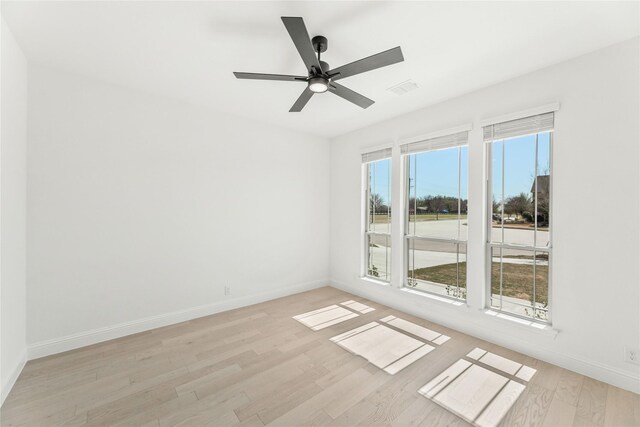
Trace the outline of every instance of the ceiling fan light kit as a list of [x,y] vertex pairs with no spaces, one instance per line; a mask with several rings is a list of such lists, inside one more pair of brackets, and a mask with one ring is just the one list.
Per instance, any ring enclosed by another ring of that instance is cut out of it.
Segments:
[[308,83],[308,87],[312,92],[317,93],[322,93],[327,91],[329,86],[329,80],[322,77],[313,77],[309,79]]
[[310,39],[302,17],[281,17],[283,22],[307,69],[307,76],[284,75],[240,72],[233,72],[237,79],[271,80],[301,82],[306,82],[307,86],[289,112],[300,112],[315,93],[330,92],[363,108],[367,108],[372,105],[374,101],[337,83],[336,80],[355,75],[400,62],[404,60],[401,48],[397,47],[330,70],[329,64],[320,60],[321,54],[328,49],[328,39],[323,36],[316,36]]

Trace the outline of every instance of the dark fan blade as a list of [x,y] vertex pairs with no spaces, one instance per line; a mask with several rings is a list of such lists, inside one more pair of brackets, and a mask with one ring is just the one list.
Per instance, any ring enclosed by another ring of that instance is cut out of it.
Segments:
[[402,52],[400,46],[392,49],[379,53],[357,61],[347,64],[329,71],[328,74],[332,76],[335,75],[332,79],[333,81],[365,72],[404,61]]
[[314,93],[307,87],[302,93],[296,101],[289,111],[290,112],[300,112],[304,107],[310,99]]
[[250,79],[267,80],[290,81],[299,81],[306,82],[307,78],[303,76],[284,75],[272,74],[253,73],[239,72],[233,72],[237,79]]
[[281,18],[295,45],[306,67],[307,71],[310,71],[312,66],[321,71],[321,68],[318,59],[311,43],[310,38],[303,20],[301,17],[283,17]]
[[332,81],[329,86],[329,91],[365,109],[372,105],[374,101],[354,91]]

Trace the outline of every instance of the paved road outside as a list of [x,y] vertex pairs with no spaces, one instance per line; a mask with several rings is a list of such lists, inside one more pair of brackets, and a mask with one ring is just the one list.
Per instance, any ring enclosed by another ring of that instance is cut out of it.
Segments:
[[[446,219],[448,220],[430,221],[421,221],[409,224],[409,230],[411,234],[427,237],[431,237],[445,239],[453,239],[457,238],[458,224],[457,220]],[[534,242],[534,229],[504,228],[504,241],[507,243],[532,246]],[[549,240],[549,232],[544,230],[538,230],[536,238],[537,246],[546,246]],[[372,231],[383,233],[390,233],[390,224],[372,224]],[[468,227],[465,219],[460,222],[460,240],[466,240]],[[501,241],[502,230],[496,227],[492,227],[491,235],[493,241]]]
[[[452,243],[420,241],[416,240],[409,254],[410,268],[415,269],[454,263],[458,260],[462,262],[466,261],[466,250],[465,245],[459,245],[459,256],[457,252],[457,245]],[[457,220],[441,220],[439,221],[424,221],[410,224],[411,231],[418,235],[447,239],[456,238],[459,224]],[[379,278],[386,278],[390,271],[391,255],[391,249],[385,245],[386,239],[377,239],[378,246],[371,248],[371,255],[373,263],[378,267]],[[505,228],[504,232],[505,242],[523,245],[533,245],[534,230]],[[532,258],[512,258],[508,256],[531,256],[531,252],[511,249],[504,249],[502,263],[533,265]],[[530,302],[513,298],[503,297],[504,308],[525,315],[524,308],[512,303],[518,302],[526,304]],[[437,293],[446,294],[444,286],[426,283],[420,283],[419,288]],[[538,231],[537,238],[538,246],[542,242],[548,242],[549,231]],[[460,226],[461,236],[466,240],[467,230],[466,221],[461,221]],[[376,232],[386,232],[390,229],[387,224],[376,224]],[[498,228],[492,228],[492,236],[498,240],[502,234],[502,230]],[[548,265],[548,261],[537,259],[538,265]],[[493,256],[493,262],[500,262],[500,257]]]

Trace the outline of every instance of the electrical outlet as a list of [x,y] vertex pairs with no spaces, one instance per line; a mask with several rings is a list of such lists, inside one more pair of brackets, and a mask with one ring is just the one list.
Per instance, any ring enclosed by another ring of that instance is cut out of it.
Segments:
[[230,294],[230,286],[225,286],[224,289],[224,294],[225,296],[229,296]]
[[635,364],[640,365],[640,349],[636,348],[629,347],[625,347],[625,355],[624,360],[627,362]]

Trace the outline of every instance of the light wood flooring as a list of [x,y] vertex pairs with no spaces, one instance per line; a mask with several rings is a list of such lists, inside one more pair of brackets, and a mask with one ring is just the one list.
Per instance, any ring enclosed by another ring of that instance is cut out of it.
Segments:
[[[315,290],[126,337],[28,362],[2,408],[0,418],[2,426],[105,425],[183,426],[254,426],[273,425],[296,426],[371,426],[384,425],[407,426],[462,426],[468,423],[420,394],[418,390],[476,347],[538,370],[502,421],[501,426],[590,426],[595,425],[640,426],[640,396],[338,290],[327,287]],[[449,336],[449,340],[396,374],[391,375],[332,342],[330,338],[389,315],[393,315]],[[291,317],[341,302],[353,299],[376,309],[315,332]]]

